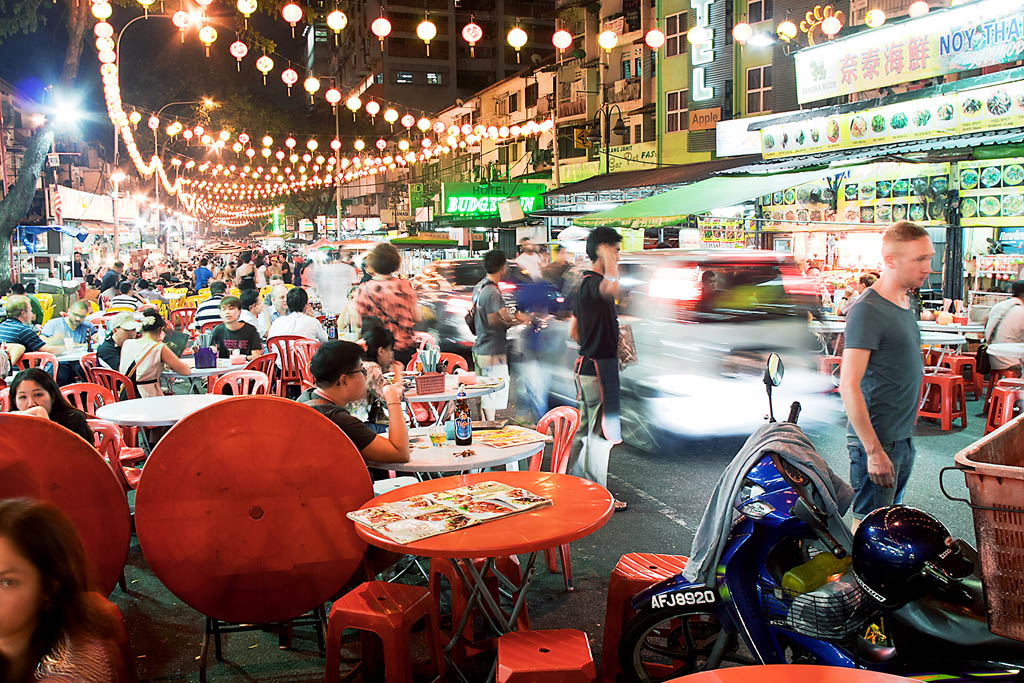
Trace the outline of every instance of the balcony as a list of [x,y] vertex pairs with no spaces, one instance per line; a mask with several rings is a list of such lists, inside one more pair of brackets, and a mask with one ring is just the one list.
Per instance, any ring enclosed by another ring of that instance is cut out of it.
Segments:
[[606,86],[605,95],[606,102],[611,103],[623,103],[641,99],[641,83],[639,79],[623,80],[617,81],[613,84]]
[[558,114],[559,118],[564,118],[583,115],[586,115],[586,97],[581,95],[571,101],[561,102],[558,105]]

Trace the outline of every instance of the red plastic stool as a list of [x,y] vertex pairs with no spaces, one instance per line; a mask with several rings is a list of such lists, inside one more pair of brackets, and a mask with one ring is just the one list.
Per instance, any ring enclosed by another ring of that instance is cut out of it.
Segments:
[[[421,587],[395,583],[373,581],[364,583],[334,602],[329,613],[326,655],[325,683],[336,683],[339,679],[340,642],[343,631],[348,628],[372,632],[380,638],[385,656],[385,683],[409,683],[412,679],[409,637],[412,626],[423,618],[428,618],[426,635],[430,649],[431,657],[437,675],[444,679],[445,665],[438,627],[438,615],[428,591]],[[368,650],[367,637],[363,634],[363,661]]]
[[[818,369],[819,373],[836,377],[836,370],[841,371],[842,361],[842,356],[827,355],[818,357]],[[831,391],[838,391],[838,386]]]
[[526,631],[511,633],[501,636],[498,640],[496,683],[596,683],[596,670],[587,636],[584,632],[571,629]]
[[622,626],[636,614],[629,603],[632,597],[639,592],[660,581],[681,573],[687,564],[688,558],[684,556],[640,553],[630,553],[621,557],[611,575],[608,588],[602,653],[601,682],[612,682],[621,671],[618,659],[618,648]]
[[988,434],[1013,419],[1016,406],[1024,399],[1024,390],[1005,386],[1001,382],[994,389],[991,397],[991,401],[986,421],[985,434]]
[[924,406],[919,409],[918,417],[933,419],[938,419],[940,423],[940,429],[944,431],[951,430],[953,420],[960,419],[962,428],[967,426],[963,377],[950,374],[926,374],[922,380],[920,397],[923,398],[928,391],[928,399]]
[[976,400],[982,397],[983,393],[983,384],[982,379],[977,371],[976,360],[976,356],[952,354],[947,354],[941,362],[941,366],[949,368],[957,375],[963,376],[965,393],[970,392],[973,396],[972,400]]
[[[428,574],[428,588],[436,611],[440,614],[441,578],[446,578],[451,588],[451,630],[456,627],[467,606],[469,596],[461,579],[448,559],[431,558]],[[474,608],[475,614],[470,616],[462,633],[462,641],[452,653],[458,661],[465,661],[473,654],[482,651],[469,645],[474,642],[473,621],[479,610]],[[520,584],[522,580],[520,563],[516,556],[507,556],[495,559],[495,569],[513,582]],[[529,630],[530,626],[527,606],[525,602],[517,618],[515,626],[516,630]],[[490,574],[485,580],[492,595],[500,603],[497,578]],[[438,630],[445,641],[449,641],[454,633]],[[481,571],[485,560],[481,558],[474,560],[475,567]]]
[[993,369],[990,373],[986,388],[985,406],[984,406],[986,413],[989,409],[989,406],[993,390],[1000,380],[1010,378],[1020,378],[1020,374],[1018,370],[1011,368],[998,370]]

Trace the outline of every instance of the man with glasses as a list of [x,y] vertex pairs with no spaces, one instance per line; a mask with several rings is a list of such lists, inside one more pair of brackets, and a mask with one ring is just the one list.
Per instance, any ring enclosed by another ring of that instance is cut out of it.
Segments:
[[[85,319],[89,312],[87,304],[82,301],[75,301],[69,307],[65,316],[54,317],[43,326],[41,335],[47,344],[57,347],[64,347],[69,340],[76,344],[85,344],[97,329]],[[82,373],[78,361],[61,361],[58,368],[57,383],[61,386],[75,382]]]
[[352,342],[332,340],[322,344],[312,358],[309,368],[317,387],[305,391],[297,400],[312,407],[336,424],[350,439],[366,460],[387,463],[408,463],[410,450],[407,429],[401,405],[402,384],[385,384],[381,397],[386,404],[389,420],[387,435],[377,435],[364,422],[348,413],[344,406],[365,398],[367,389],[366,371],[362,363],[362,348]]

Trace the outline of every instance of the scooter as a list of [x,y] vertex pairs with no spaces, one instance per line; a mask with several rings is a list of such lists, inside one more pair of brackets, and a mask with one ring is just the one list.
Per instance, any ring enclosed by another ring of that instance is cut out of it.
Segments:
[[[953,548],[965,559],[967,569],[954,578],[944,572],[922,571],[925,594],[897,609],[885,609],[852,578],[831,593],[798,593],[782,586],[785,572],[807,561],[817,552],[831,553],[837,559],[846,558],[851,550],[829,533],[827,516],[813,503],[808,476],[769,451],[749,469],[734,508],[736,515],[712,586],[688,581],[680,573],[635,595],[631,603],[636,614],[625,626],[618,651],[623,680],[650,683],[722,666],[726,661],[744,664],[802,663],[867,669],[900,674],[942,673],[969,680],[982,672],[987,680],[1024,680],[1024,643],[994,635],[988,630],[981,583],[973,569],[978,566],[976,550],[962,540],[952,541]],[[784,370],[780,359],[772,353],[765,376],[771,422],[775,422],[771,404],[771,389],[781,383]],[[796,423],[801,407],[794,402],[787,422]],[[751,658],[740,657],[740,641]]]

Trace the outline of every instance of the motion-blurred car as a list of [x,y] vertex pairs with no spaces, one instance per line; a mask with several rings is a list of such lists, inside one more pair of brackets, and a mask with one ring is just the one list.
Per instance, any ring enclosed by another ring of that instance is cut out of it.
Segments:
[[[766,415],[762,377],[768,354],[778,352],[786,362],[786,379],[774,402],[783,418],[792,400],[803,403],[802,425],[836,418],[836,402],[824,395],[835,387],[830,378],[817,374],[808,314],[818,310],[818,283],[801,275],[792,257],[769,251],[741,250],[652,250],[621,255],[620,266],[619,324],[631,326],[639,361],[621,372],[623,439],[644,450],[666,447],[674,436],[695,437],[750,434]],[[572,368],[579,349],[568,337],[568,322],[551,319],[543,327],[549,341],[536,346],[547,350],[533,359],[528,353],[520,359],[527,382],[547,383],[549,404],[575,404],[577,395]],[[522,389],[542,393],[543,385]]]
[[[463,259],[432,262],[410,280],[417,294],[423,321],[423,327],[438,339],[442,350],[466,354],[471,350],[475,339],[465,322],[465,316],[471,308],[473,288],[486,276],[482,258],[468,258]],[[508,261],[505,277],[498,285],[507,307],[514,310],[525,302],[539,297],[559,306],[564,301],[553,287],[532,281],[528,274],[516,262]]]

